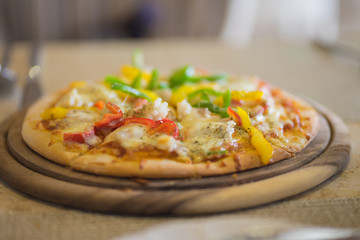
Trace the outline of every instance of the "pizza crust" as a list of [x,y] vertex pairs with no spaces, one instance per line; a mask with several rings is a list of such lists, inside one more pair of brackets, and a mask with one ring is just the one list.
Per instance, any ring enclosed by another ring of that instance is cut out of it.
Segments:
[[43,111],[54,103],[65,91],[60,91],[53,94],[44,97],[39,100],[32,105],[28,110],[23,123],[22,128],[22,134],[23,138],[27,145],[31,148],[36,152],[50,160],[65,165],[69,165],[70,160],[80,155],[80,152],[72,152],[67,149],[65,145],[61,142],[56,142],[53,144],[49,144],[50,140],[52,136],[51,132],[46,130],[42,128],[39,124],[42,120],[40,116]]
[[288,144],[288,148],[285,149],[293,155],[305,148],[315,137],[319,131],[320,127],[320,117],[318,112],[306,101],[298,97],[283,90],[282,91],[284,96],[290,100],[292,100],[296,102],[301,108],[301,117],[304,118],[309,119],[305,122],[302,123],[307,125],[303,129],[303,133],[307,136],[309,140],[307,141],[305,145],[300,145],[295,142],[289,142]]
[[[250,169],[263,166],[260,158],[256,151],[249,151],[238,155],[237,160],[234,160],[232,156],[212,162],[210,161],[192,164],[180,162],[168,159],[157,159],[145,158],[139,161],[124,161],[121,159],[108,154],[91,154],[89,153],[76,158],[70,162],[70,167],[79,171],[89,172],[94,174],[118,177],[132,177],[155,178],[191,178],[196,177],[222,175]],[[274,146],[274,152],[272,160],[272,163],[282,160],[291,156],[291,154],[280,148]]]

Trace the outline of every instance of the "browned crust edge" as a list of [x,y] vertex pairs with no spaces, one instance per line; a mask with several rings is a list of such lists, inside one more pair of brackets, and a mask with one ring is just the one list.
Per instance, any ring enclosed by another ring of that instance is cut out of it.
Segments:
[[[133,177],[156,178],[184,178],[204,176],[212,176],[233,173],[237,172],[262,166],[261,160],[258,154],[254,151],[250,151],[237,156],[237,162],[231,156],[214,162],[205,162],[190,164],[167,159],[145,159],[138,161],[124,161],[114,156],[106,154],[96,154],[94,155],[86,154],[74,159],[70,163],[71,168],[81,171],[90,172],[95,174],[122,177]],[[275,146],[272,163],[282,160],[291,156],[288,152]]]
[[295,101],[303,108],[304,108],[301,113],[302,117],[306,117],[310,119],[309,124],[310,128],[307,129],[303,132],[307,135],[308,135],[309,139],[306,144],[306,145],[301,148],[293,148],[293,151],[290,153],[293,155],[305,148],[315,137],[318,133],[320,129],[320,118],[319,114],[315,108],[309,103],[301,98],[298,97],[294,95],[283,90],[282,90],[285,96],[290,99]]
[[49,144],[51,137],[51,132],[41,129],[37,129],[36,126],[42,120],[40,114],[62,95],[65,91],[59,91],[52,94],[41,98],[30,107],[27,112],[22,126],[22,136],[24,140],[29,147],[35,151],[48,159],[61,164],[65,165],[69,165],[70,160],[80,155],[80,153],[72,152],[68,151],[62,142],[57,142],[49,146]]

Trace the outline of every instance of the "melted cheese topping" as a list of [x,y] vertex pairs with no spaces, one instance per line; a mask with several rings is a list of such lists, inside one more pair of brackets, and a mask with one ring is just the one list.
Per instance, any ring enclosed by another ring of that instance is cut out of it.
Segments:
[[148,132],[148,127],[143,125],[135,124],[128,124],[128,125],[121,127],[117,129],[108,136],[107,142],[111,141],[115,141],[121,144],[124,148],[128,149],[132,148],[137,150],[140,145],[146,145],[170,152],[178,150],[178,144],[181,144],[180,141],[176,140],[172,137],[164,134],[158,134],[151,136]]
[[[159,150],[176,153],[181,157],[189,158],[195,162],[205,160],[210,152],[225,151],[240,142],[250,138],[246,131],[240,131],[235,127],[236,123],[228,118],[223,118],[219,115],[211,112],[206,108],[192,107],[186,99],[177,103],[175,111],[167,102],[158,97],[153,103],[144,99],[134,98],[123,93],[111,90],[102,84],[91,83],[80,87],[73,88],[60,98],[56,105],[71,109],[65,118],[58,122],[58,126],[65,132],[81,132],[88,128],[93,127],[95,122],[101,120],[108,110],[98,111],[86,110],[100,100],[105,102],[109,101],[119,106],[124,113],[124,118],[133,117],[142,117],[156,121],[168,118],[178,124],[181,138],[178,140],[164,133],[149,134],[149,127],[144,125],[134,123],[119,127],[105,137],[104,143],[115,141],[126,149],[137,149],[141,146],[150,146]],[[287,124],[292,124],[292,116],[289,116],[282,105],[275,101],[269,89],[264,89],[261,101],[245,101],[241,107],[251,115],[251,124],[257,128],[274,144],[284,146],[290,141],[296,141],[300,144],[306,144],[306,140],[301,137],[297,138],[292,134],[284,135],[283,127]],[[211,88],[224,93],[228,88],[241,91],[258,91],[258,83],[251,78],[234,79],[230,78],[228,82],[211,83]],[[96,135],[85,140],[88,145],[95,146],[103,141]],[[171,89],[157,91],[163,98],[169,100],[171,96]],[[82,110],[73,108],[87,108]],[[263,110],[266,104],[267,110]],[[209,84],[204,86],[209,88]]]
[[225,142],[232,146],[235,142],[232,136],[234,132],[234,128],[236,124],[234,121],[222,122],[215,122],[202,121],[198,122],[189,122],[184,125],[184,133],[185,139],[183,143],[188,150],[188,156],[194,160],[200,160],[211,152],[217,150],[224,150],[223,146]]
[[88,110],[70,110],[67,114],[66,118],[65,118],[58,122],[58,125],[61,130],[62,128],[64,132],[70,132],[68,133],[74,132],[72,133],[81,132],[85,130],[85,129],[93,127],[95,121],[99,120],[100,118],[98,114],[96,112]]
[[67,107],[89,107],[93,106],[96,102],[100,100],[105,101],[111,101],[116,104],[121,104],[121,100],[117,96],[116,92],[109,90],[108,88],[101,84],[90,83],[82,87],[76,88],[71,89],[68,93],[61,97],[56,106]]

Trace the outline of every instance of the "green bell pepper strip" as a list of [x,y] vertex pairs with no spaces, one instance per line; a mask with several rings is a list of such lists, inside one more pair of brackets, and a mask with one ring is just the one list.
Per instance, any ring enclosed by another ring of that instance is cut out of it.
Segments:
[[227,110],[227,108],[221,108],[218,106],[210,102],[201,102],[194,104],[193,107],[206,108],[208,108],[209,111],[213,113],[219,114],[220,116],[224,118],[229,117],[228,113],[226,112]]
[[228,79],[226,74],[219,74],[207,76],[195,76],[195,68],[189,65],[187,65],[179,69],[173,73],[174,74],[170,77],[169,84],[170,88],[173,88],[178,87],[186,83],[197,83],[203,80],[209,81],[211,82]]
[[228,108],[230,106],[231,102],[231,90],[229,89],[227,90],[223,93],[223,106],[221,107],[225,108]]
[[147,87],[147,89],[152,90],[156,89],[158,84],[159,74],[158,70],[156,69],[155,68],[152,72],[151,77],[151,79]]
[[201,99],[202,101],[211,102],[211,101],[208,94],[204,93],[201,94]]
[[194,76],[195,75],[195,71],[194,67],[190,66],[191,65],[187,65],[175,71],[172,75],[169,80],[169,84],[170,88],[173,88],[178,87],[189,81],[189,78]]
[[112,89],[120,91],[128,94],[137,98],[142,98],[146,99],[150,102],[152,102],[151,98],[147,95],[137,90],[136,89],[124,84],[118,83],[114,82],[116,83],[112,83],[111,87]]
[[224,80],[228,77],[227,76],[226,74],[215,74],[217,75],[203,76],[195,76],[189,77],[189,81],[195,83],[200,82],[202,80],[206,80],[210,82],[218,81],[223,80]]
[[166,82],[160,82],[157,87],[157,89],[168,89],[169,88],[169,84]]
[[203,96],[206,95],[220,96],[221,94],[221,93],[214,90],[215,89],[207,88],[203,88],[198,90],[197,90],[191,93],[187,96],[188,100],[190,101],[196,97],[196,96],[201,95]]
[[140,71],[139,73],[134,79],[132,83],[131,87],[138,89],[141,88],[142,72]]
[[140,50],[135,50],[133,53],[132,58],[132,62],[133,66],[140,69],[144,67],[144,55],[142,51]]
[[114,83],[119,83],[124,85],[128,85],[125,83],[119,78],[115,76],[106,76],[105,79],[105,83],[110,84],[108,85],[112,85]]

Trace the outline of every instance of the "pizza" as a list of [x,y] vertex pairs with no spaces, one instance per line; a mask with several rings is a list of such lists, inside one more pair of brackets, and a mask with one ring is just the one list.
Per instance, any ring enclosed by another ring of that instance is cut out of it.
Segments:
[[145,65],[141,54],[137,52],[134,56],[132,64],[124,65],[118,74],[107,76],[103,80],[95,82],[77,80],[64,89],[43,97],[32,105],[27,111],[22,128],[22,136],[28,146],[41,155],[50,160],[76,170],[101,175],[121,177],[166,178],[188,178],[228,174],[265,166],[291,157],[306,147],[317,134],[319,127],[319,117],[317,111],[305,101],[267,83],[255,76],[234,76],[222,73],[217,73],[187,65],[180,68],[167,75],[161,75],[158,70]]

